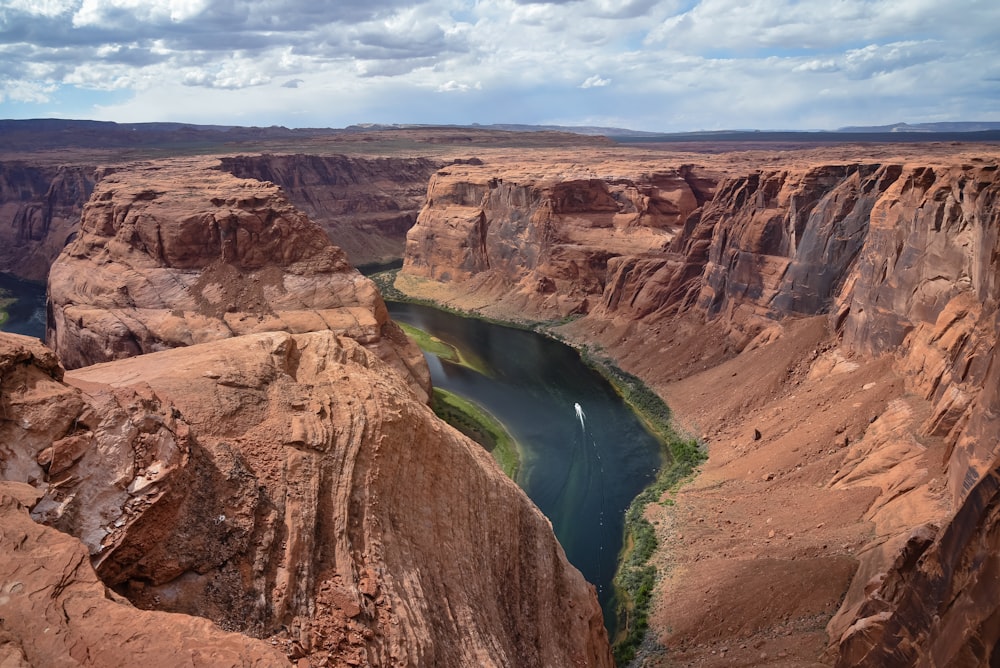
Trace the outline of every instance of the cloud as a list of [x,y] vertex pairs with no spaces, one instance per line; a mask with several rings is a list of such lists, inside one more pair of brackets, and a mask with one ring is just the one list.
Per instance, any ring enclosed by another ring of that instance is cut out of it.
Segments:
[[457,92],[464,93],[473,90],[481,90],[482,88],[481,81],[471,85],[451,80],[449,81],[437,87],[437,92]]
[[22,103],[32,103],[39,104],[48,102],[56,89],[56,85],[14,81],[1,81],[0,86],[0,103],[7,101]]
[[[612,121],[641,129],[680,130],[719,127],[832,127],[861,123],[965,116],[1000,120],[995,80],[1000,74],[1000,46],[994,36],[1000,21],[1000,3],[977,0],[796,0],[342,0],[334,4],[303,0],[6,0],[0,8],[0,116],[39,113],[44,103],[71,105],[81,97],[73,91],[118,91],[98,113],[111,120],[185,120],[236,124],[253,115],[256,123],[294,125],[308,117],[312,123],[476,121],[542,123],[573,118]],[[613,86],[615,96],[597,95],[588,89]],[[449,108],[442,108],[440,93],[466,93],[449,96]],[[274,95],[282,88],[297,88],[296,94]],[[92,107],[80,107],[82,116],[94,113]]]
[[592,75],[582,82],[579,87],[582,88],[605,87],[611,83],[610,79],[601,78],[599,75]]

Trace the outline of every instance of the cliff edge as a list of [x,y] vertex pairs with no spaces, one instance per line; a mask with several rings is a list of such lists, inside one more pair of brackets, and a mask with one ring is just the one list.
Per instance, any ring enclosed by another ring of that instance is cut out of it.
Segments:
[[[180,614],[161,617],[160,644],[189,628],[201,630],[179,647],[193,647],[227,665],[248,665],[232,657],[240,646],[272,657],[274,647],[309,665],[611,665],[597,593],[566,560],[548,522],[481,447],[441,422],[387,365],[352,339],[324,331],[306,334],[262,333],[154,353],[64,373],[53,353],[28,337],[0,335],[4,418],[0,423],[0,478],[25,484],[32,497],[20,501],[37,521],[77,537],[76,547],[63,535],[79,576],[98,597],[106,584],[117,607],[101,604],[81,618],[69,607],[66,633],[79,634],[66,648],[36,646],[26,633],[49,599],[11,590],[20,612],[11,633],[30,665],[38,665],[49,652],[73,652],[84,665],[102,665],[103,652],[88,648],[87,624],[144,624],[142,613],[129,613],[121,596],[140,608]],[[56,566],[34,574],[43,587],[66,588]],[[202,622],[191,621],[192,614],[247,637],[239,641]],[[17,554],[21,544],[5,529],[4,543]],[[44,542],[47,528],[24,529]],[[86,575],[91,563],[104,584]]]
[[[92,605],[86,624],[140,624],[151,618],[163,626],[162,643],[186,632],[202,653],[191,660],[236,665],[281,665],[276,655],[299,665],[612,665],[597,593],[567,561],[549,523],[481,447],[441,422],[426,405],[429,375],[420,350],[391,322],[374,285],[355,271],[318,226],[289,204],[275,184],[237,178],[218,169],[215,159],[148,162],[102,174],[83,216],[80,234],[50,270],[50,336],[57,354],[30,338],[0,334],[0,480],[22,484],[19,502],[35,521],[75,537],[67,545],[94,595],[112,599],[116,606]],[[114,652],[91,651],[74,607],[58,632],[70,640],[44,651],[24,637],[34,627],[19,625],[1,639],[17,659],[33,664],[69,657],[88,666],[114,660]],[[18,599],[19,616],[44,615],[45,599]],[[39,587],[61,592],[65,578],[57,571],[38,573]],[[128,607],[173,614],[148,617]],[[66,372],[57,353],[79,368]]]

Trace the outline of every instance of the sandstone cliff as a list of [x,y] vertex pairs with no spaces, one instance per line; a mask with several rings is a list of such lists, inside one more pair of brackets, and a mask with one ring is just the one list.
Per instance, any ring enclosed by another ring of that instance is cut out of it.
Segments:
[[509,308],[544,317],[586,313],[603,294],[609,278],[608,263],[619,257],[652,253],[667,246],[687,218],[711,196],[714,183],[709,171],[683,166],[656,173],[604,178],[572,178],[562,179],[510,176],[486,167],[454,165],[438,172],[431,180],[424,209],[407,238],[403,275],[447,282],[471,282],[474,291],[502,298]]
[[51,264],[66,244],[74,237],[82,208],[93,190],[95,179],[95,168],[83,166],[41,166],[12,161],[0,163],[0,270],[31,280],[44,281]]
[[[654,631],[677,659],[722,664],[780,658],[806,666],[814,661],[883,662],[935,661],[937,665],[985,657],[999,636],[988,622],[994,612],[967,585],[990,577],[992,561],[975,560],[991,548],[993,466],[997,433],[996,351],[998,194],[997,155],[956,149],[948,156],[873,161],[858,150],[837,163],[767,155],[768,167],[741,171],[720,157],[700,168],[675,166],[676,174],[701,174],[706,182],[696,188],[688,177],[672,180],[676,214],[648,228],[635,201],[614,195],[625,179],[637,192],[654,192],[651,177],[621,164],[613,175],[582,181],[557,164],[528,178],[515,166],[496,165],[439,172],[430,185],[427,204],[410,236],[398,287],[496,316],[553,321],[573,313],[586,315],[559,329],[562,335],[602,349],[662,390],[685,424],[707,438],[710,458],[698,480],[677,495],[672,512],[653,511],[672,571],[660,586]],[[813,586],[820,572],[828,575],[829,590]],[[937,543],[934,530],[912,533],[921,526],[942,526]]]
[[255,332],[272,331],[307,332],[327,329],[353,338],[375,350],[424,391],[429,381],[420,352],[391,321],[375,286],[351,267],[345,256],[312,221],[286,201],[275,184],[239,179],[219,170],[211,159],[146,163],[104,175],[83,212],[79,235],[52,265],[49,281],[50,306],[47,338],[67,368]]
[[[345,251],[353,265],[388,261],[402,257],[407,230],[412,226],[424,200],[428,178],[444,161],[427,158],[352,158],[344,156],[290,155],[263,155],[220,156],[222,168],[240,178],[269,181],[279,185],[292,203],[321,226],[335,244]],[[110,172],[108,167],[97,169],[98,159],[120,164],[121,159],[83,155],[77,163],[62,165],[11,159],[0,163],[0,270],[31,280],[45,280],[52,262],[77,233],[82,210],[100,175]]]
[[[84,665],[114,665],[117,647],[92,647],[91,640],[129,638],[121,647],[140,657],[174,643],[179,653],[192,652],[192,665],[279,665],[273,646],[300,665],[611,665],[597,594],[566,561],[548,522],[480,447],[442,423],[388,366],[355,341],[326,330],[307,334],[276,332],[240,336],[93,366],[64,375],[54,355],[31,338],[0,334],[0,479],[30,483],[33,492],[21,501],[37,520],[78,537],[75,545],[34,524],[7,499],[1,505],[5,518],[2,548],[15,551],[3,594],[17,608],[17,623],[4,626],[3,651],[34,666],[68,654]],[[106,599],[87,562],[87,552],[103,582],[141,608],[184,614],[152,617]],[[63,610],[53,622],[57,643],[38,645],[32,632],[55,608]],[[60,550],[43,570],[25,568],[35,550]],[[265,645],[221,631],[188,615],[206,616],[221,628],[268,640]],[[26,593],[52,590],[56,601]]]
[[406,235],[423,203],[428,178],[443,163],[430,158],[364,158],[339,155],[327,156],[295,154],[291,155],[264,154],[221,157],[222,168],[240,178],[248,178],[277,183],[292,203],[320,225],[336,245],[343,249],[353,265],[382,262],[402,257]]

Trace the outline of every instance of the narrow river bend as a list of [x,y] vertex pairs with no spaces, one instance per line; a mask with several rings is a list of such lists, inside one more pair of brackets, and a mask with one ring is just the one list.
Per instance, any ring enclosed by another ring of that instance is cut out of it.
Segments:
[[[461,349],[476,355],[489,371],[488,376],[426,354],[434,385],[475,401],[499,419],[523,449],[517,482],[548,518],[569,559],[597,589],[609,633],[615,632],[613,577],[623,537],[623,515],[632,499],[652,480],[661,463],[660,446],[602,376],[585,365],[574,349],[532,332],[505,327],[419,305],[388,302],[393,319],[418,327]],[[45,338],[45,286],[0,274],[0,285],[19,300],[8,308],[10,317],[3,330]]]
[[410,303],[388,302],[392,319],[415,326],[481,359],[490,372],[490,377],[425,353],[434,385],[475,401],[500,420],[522,448],[521,468],[516,481],[549,519],[569,559],[598,590],[609,634],[615,629],[613,580],[619,550],[622,546],[624,513],[633,498],[652,481],[661,462],[660,445],[604,378],[583,363],[577,352],[568,346],[532,332],[510,328]]

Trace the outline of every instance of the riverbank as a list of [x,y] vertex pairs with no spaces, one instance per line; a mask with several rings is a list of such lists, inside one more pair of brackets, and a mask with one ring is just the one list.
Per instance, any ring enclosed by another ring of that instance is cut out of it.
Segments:
[[606,359],[599,360],[585,353],[583,358],[607,379],[665,448],[665,460],[659,470],[656,479],[633,500],[625,514],[624,546],[618,558],[618,566],[614,581],[618,606],[618,628],[612,644],[615,661],[621,667],[633,661],[640,646],[646,639],[653,592],[659,575],[657,568],[651,561],[660,542],[653,524],[647,515],[647,508],[654,503],[669,507],[674,503],[672,498],[664,499],[664,495],[676,493],[681,485],[690,480],[708,456],[705,446],[696,438],[685,435],[676,428],[667,404],[637,377],[624,371]]
[[521,464],[521,448],[499,420],[483,407],[452,392],[434,387],[431,407],[437,416],[484,447],[492,455],[506,475],[516,482]]
[[663,399],[637,377],[622,370],[608,357],[575,340],[567,340],[556,328],[566,324],[568,320],[537,322],[484,317],[481,313],[448,306],[424,294],[415,298],[396,286],[394,271],[382,276],[382,283],[388,285],[392,300],[418,303],[466,317],[532,331],[574,348],[584,363],[603,377],[644,425],[646,430],[660,443],[662,459],[654,480],[631,501],[624,515],[623,547],[617,558],[615,573],[612,583],[615,593],[617,623],[612,633],[616,661],[623,666],[635,657],[637,650],[646,637],[654,587],[662,574],[661,569],[652,559],[660,542],[655,529],[649,518],[649,507],[659,505],[664,494],[676,490],[684,481],[688,480],[707,456],[704,446],[695,438],[684,435],[675,425],[670,411]]
[[440,359],[456,365],[463,366],[483,375],[489,376],[490,372],[482,360],[472,353],[409,324],[400,322],[398,324],[408,336],[414,340],[423,351],[435,355]]
[[0,287],[0,329],[4,329],[2,328],[9,318],[7,308],[17,300],[12,297],[4,290]]

